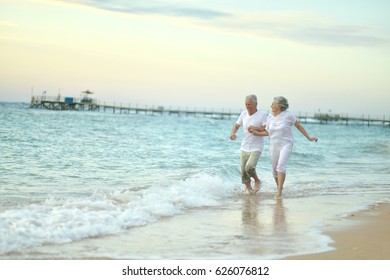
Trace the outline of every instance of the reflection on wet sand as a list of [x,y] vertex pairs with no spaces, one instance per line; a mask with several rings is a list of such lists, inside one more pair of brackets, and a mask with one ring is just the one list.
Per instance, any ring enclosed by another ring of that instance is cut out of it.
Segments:
[[247,253],[254,255],[260,255],[266,253],[268,249],[275,252],[275,247],[277,247],[277,252],[288,250],[289,245],[284,242],[286,237],[288,234],[288,224],[286,220],[286,211],[282,199],[274,200],[255,195],[245,195],[242,200],[242,224],[243,238],[242,246],[247,248]]
[[251,195],[245,195],[243,199],[242,212],[242,223],[244,227],[244,233],[248,236],[257,236],[262,233],[263,226],[260,221],[259,214],[259,210],[260,198],[259,196]]
[[283,204],[283,200],[281,199],[277,199],[276,198],[275,203],[273,210],[273,220],[274,230],[274,234],[282,234],[280,235],[286,234],[288,230],[286,221],[285,208]]
[[[242,223],[248,234],[252,235],[263,234],[265,233],[267,221],[269,221],[268,206],[273,205],[268,202],[270,201],[258,196],[253,195],[243,196],[242,213]],[[286,221],[285,208],[283,205],[283,199],[274,200],[273,207],[272,223],[273,227],[273,234],[283,234],[287,232],[287,225]]]

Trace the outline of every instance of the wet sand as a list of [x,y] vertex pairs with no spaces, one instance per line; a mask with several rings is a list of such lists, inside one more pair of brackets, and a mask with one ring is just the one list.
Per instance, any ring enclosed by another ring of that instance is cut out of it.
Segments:
[[353,214],[341,222],[342,226],[329,232],[325,231],[325,234],[330,236],[334,242],[330,245],[336,249],[334,250],[322,253],[296,256],[287,258],[293,260],[390,260],[390,204],[381,204],[370,207],[370,209]]
[[324,236],[302,230],[309,228],[317,218],[317,214],[313,211],[307,211],[307,205],[300,200],[274,200],[273,195],[263,196],[242,195],[235,198],[228,207],[206,207],[183,212],[182,214],[160,219],[153,223],[143,226],[131,228],[118,234],[99,236],[61,244],[46,244],[25,249],[21,252],[12,252],[0,258],[9,259],[114,259],[145,260],[154,259],[161,260],[180,259],[185,260],[208,259],[212,260],[221,259],[253,260],[258,259],[279,259],[302,252],[302,254],[314,251],[322,251],[329,248],[327,244],[329,239],[324,240]]
[[[385,259],[390,260],[390,204],[376,205],[367,210],[356,213],[345,218],[335,218],[335,213],[326,214],[320,209],[327,209],[334,206],[335,199],[319,197],[308,200],[298,198],[292,199],[274,200],[272,196],[257,196],[244,195],[237,197],[228,207],[207,207],[184,212],[180,215],[164,218],[148,225],[132,228],[117,234],[93,237],[62,244],[46,244],[25,249],[21,252],[14,252],[0,256],[0,259],[39,259],[43,260],[64,259],[107,259],[148,260],[153,259],[162,260],[179,259],[186,260],[209,259],[221,259],[254,260],[258,259],[333,260],[349,259],[354,260]],[[314,226],[323,220],[325,224]],[[324,253],[308,254],[311,252],[326,252]],[[338,209],[343,206],[337,201]],[[330,251],[332,246],[338,249]],[[329,244],[332,238],[335,242]]]

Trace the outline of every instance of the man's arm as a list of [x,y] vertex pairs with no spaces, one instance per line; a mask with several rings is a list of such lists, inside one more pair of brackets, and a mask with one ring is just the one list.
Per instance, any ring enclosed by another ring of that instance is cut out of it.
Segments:
[[236,123],[235,123],[232,128],[230,136],[230,139],[234,141],[235,139],[236,141],[236,134],[238,130],[240,127],[240,125]]

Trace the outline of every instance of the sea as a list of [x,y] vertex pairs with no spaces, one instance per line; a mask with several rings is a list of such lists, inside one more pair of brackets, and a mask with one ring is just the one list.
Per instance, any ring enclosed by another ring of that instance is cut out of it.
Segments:
[[292,256],[334,250],[332,240],[326,233],[328,230],[348,226],[348,216],[377,204],[390,202],[390,128],[379,125],[331,123],[326,124],[302,123],[311,136],[319,137],[319,142],[310,142],[294,128],[295,145],[288,166],[283,198],[275,201],[276,186],[272,176],[268,137],[257,167],[257,171],[263,183],[260,192],[254,195],[246,193],[240,179],[240,145],[242,130],[238,132],[236,142],[229,139],[231,129],[236,120],[199,116],[78,111],[56,111],[29,108],[29,103],[4,103],[0,104],[0,259],[46,259],[204,260],[208,259],[225,260],[283,259]]

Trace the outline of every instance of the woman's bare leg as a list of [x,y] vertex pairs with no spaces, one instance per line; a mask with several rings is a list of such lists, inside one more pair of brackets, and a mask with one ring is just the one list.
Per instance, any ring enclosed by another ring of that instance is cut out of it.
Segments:
[[278,172],[278,177],[275,177],[275,180],[277,184],[277,191],[275,195],[275,199],[280,199],[282,196],[283,186],[285,181],[286,175],[285,173]]

